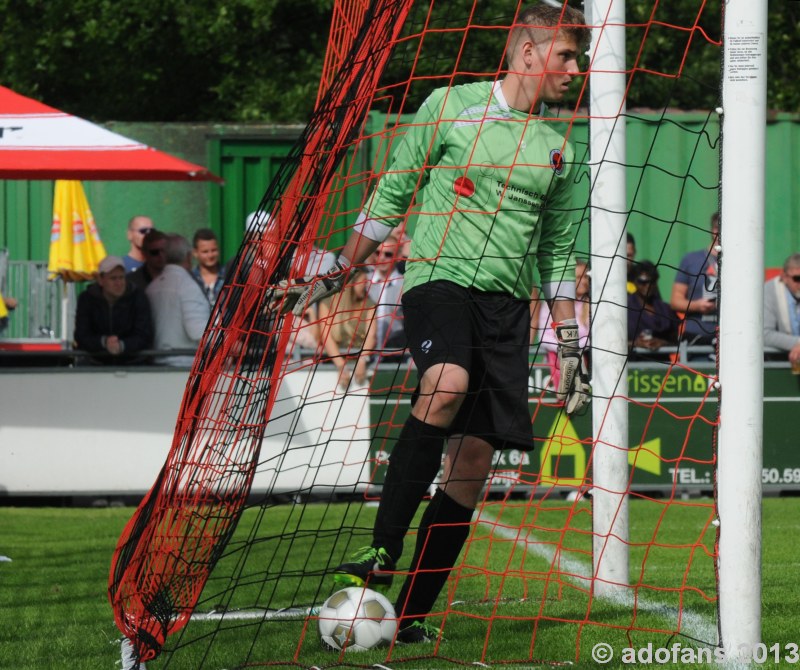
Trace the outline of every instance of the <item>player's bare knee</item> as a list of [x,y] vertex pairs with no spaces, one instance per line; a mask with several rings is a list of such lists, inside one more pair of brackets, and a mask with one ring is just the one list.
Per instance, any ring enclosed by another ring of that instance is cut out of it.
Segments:
[[417,402],[414,408],[414,415],[428,423],[445,426],[449,425],[455,417],[462,404],[468,388],[468,377],[463,370],[452,370],[447,366],[439,371],[430,371],[425,374],[420,384],[420,391]]
[[442,427],[448,427],[452,422],[457,414],[463,399],[463,393],[460,397],[456,394],[442,394],[437,391],[429,396],[420,395],[420,398],[412,411],[415,417],[429,424]]

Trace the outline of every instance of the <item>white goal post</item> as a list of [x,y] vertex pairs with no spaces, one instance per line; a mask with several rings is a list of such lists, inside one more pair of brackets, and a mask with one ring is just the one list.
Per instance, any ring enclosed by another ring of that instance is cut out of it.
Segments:
[[592,35],[590,86],[591,242],[592,273],[591,302],[593,309],[591,332],[592,359],[593,487],[593,590],[596,595],[614,597],[629,584],[628,472],[628,430],[626,238],[627,201],[626,184],[625,92],[626,84],[625,33],[625,0],[588,0],[586,6],[588,23],[593,26]]
[[[725,5],[722,101],[720,297],[719,360],[720,420],[718,435],[717,500],[719,515],[719,641],[726,651],[746,657],[761,638],[761,483],[763,428],[763,291],[764,269],[767,3],[749,0],[729,0]],[[594,307],[591,337],[593,361],[593,529],[594,591],[600,595],[612,595],[628,585],[628,470],[627,455],[628,435],[626,354],[625,221],[627,208],[625,182],[625,0],[586,0],[586,15],[593,28],[590,83],[590,160],[592,171],[592,303]]]
[[763,422],[763,298],[764,267],[767,5],[764,0],[728,0],[725,5],[722,93],[722,133],[720,294],[720,344],[719,348],[720,424],[718,434],[719,588],[720,642],[728,652],[746,652],[761,640],[761,518]]

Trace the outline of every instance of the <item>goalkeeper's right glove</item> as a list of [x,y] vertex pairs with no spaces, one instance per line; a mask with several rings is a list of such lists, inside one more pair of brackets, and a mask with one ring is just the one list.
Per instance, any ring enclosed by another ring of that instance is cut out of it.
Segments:
[[581,409],[589,402],[591,389],[583,363],[582,354],[579,347],[579,338],[577,322],[574,318],[553,324],[558,343],[558,358],[560,373],[560,378],[556,396],[565,403],[565,411],[570,415]]
[[328,271],[322,274],[280,281],[274,291],[271,303],[273,309],[278,309],[280,314],[285,314],[291,311],[295,316],[302,316],[308,308],[325,298],[340,292],[343,287],[350,268],[348,264],[343,263],[341,257]]

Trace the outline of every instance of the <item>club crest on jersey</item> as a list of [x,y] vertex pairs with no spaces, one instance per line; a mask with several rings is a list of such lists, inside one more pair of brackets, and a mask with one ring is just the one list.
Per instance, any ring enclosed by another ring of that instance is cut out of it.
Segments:
[[467,197],[471,197],[475,192],[475,185],[472,180],[465,176],[461,176],[454,181],[453,188],[455,193],[460,196]]
[[550,152],[550,165],[554,172],[558,176],[562,176],[564,169],[564,160],[563,153],[561,149],[552,149]]

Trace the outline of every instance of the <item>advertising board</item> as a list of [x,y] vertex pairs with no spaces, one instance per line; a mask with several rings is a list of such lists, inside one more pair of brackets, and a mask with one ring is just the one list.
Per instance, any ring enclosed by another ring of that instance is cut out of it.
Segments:
[[[629,444],[619,446],[627,450],[632,490],[656,490],[666,494],[710,494],[714,489],[715,453],[715,429],[718,422],[719,391],[714,386],[714,369],[707,365],[698,369],[654,363],[632,363],[628,370]],[[591,411],[569,418],[548,386],[547,367],[533,366],[529,384],[531,413],[533,418],[535,443],[533,451],[504,450],[496,453],[491,485],[493,491],[524,491],[543,495],[554,487],[585,491],[591,488],[592,432]],[[800,454],[795,426],[800,400],[800,377],[792,375],[788,365],[773,363],[765,367],[764,428],[764,466],[762,474],[765,491],[800,491]],[[398,375],[396,370],[385,369],[377,372],[371,397],[372,449],[372,485],[379,485],[383,479],[386,461],[408,411],[416,375]],[[395,380],[409,379],[401,386]]]

